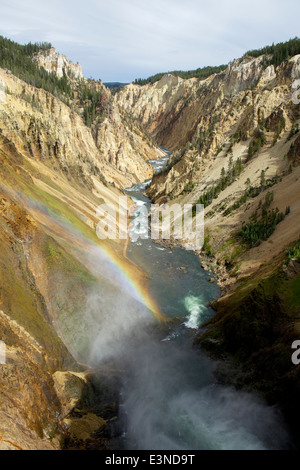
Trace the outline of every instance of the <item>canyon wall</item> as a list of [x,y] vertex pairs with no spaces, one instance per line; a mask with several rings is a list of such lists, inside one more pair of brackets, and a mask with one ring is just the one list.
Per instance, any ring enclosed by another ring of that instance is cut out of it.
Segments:
[[[152,168],[145,160],[158,155],[157,151],[135,123],[114,105],[106,118],[91,129],[86,126],[78,113],[50,93],[27,84],[6,70],[0,70],[0,78],[5,88],[5,100],[0,105],[0,221],[1,228],[0,305],[0,339],[6,345],[6,364],[0,364],[1,388],[1,414],[0,449],[16,449],[107,448],[112,424],[117,412],[113,387],[107,399],[108,385],[104,383],[109,373],[105,373],[104,382],[93,375],[85,364],[89,359],[92,344],[107,313],[104,309],[110,302],[105,298],[116,299],[120,296],[120,285],[109,276],[109,258],[114,259],[129,276],[134,274],[136,282],[146,284],[146,276],[124,256],[125,240],[113,243],[100,242],[96,232],[99,219],[96,212],[99,204],[107,203],[120,214],[119,196],[124,196],[123,188],[151,176]],[[127,218],[123,218],[123,229],[127,228]]]
[[34,60],[39,67],[43,67],[49,73],[53,72],[59,77],[63,77],[64,72],[72,78],[77,79],[83,79],[82,67],[79,63],[75,64],[67,59],[67,57],[63,55],[58,53],[54,47],[47,50],[41,51],[34,56]]
[[[205,210],[205,226],[207,243],[211,248],[218,264],[235,266],[227,283],[234,284],[236,277],[247,276],[256,270],[259,265],[282,251],[288,244],[297,240],[299,236],[297,226],[291,223],[291,218],[300,219],[299,195],[299,170],[297,152],[299,121],[299,106],[292,101],[294,79],[300,78],[300,57],[298,54],[275,69],[273,65],[264,66],[265,57],[252,58],[247,56],[230,63],[225,71],[209,77],[205,80],[192,79],[186,80],[166,74],[159,82],[142,86],[131,84],[125,87],[118,93],[117,98],[124,108],[140,119],[149,131],[153,133],[160,143],[174,151],[166,172],[155,176],[148,192],[149,197],[156,203],[195,203],[211,190],[215,191],[223,176],[227,176],[236,162],[241,165],[238,173],[230,176],[230,183],[214,194]],[[258,247],[245,252],[235,240],[234,236],[249,219],[269,191],[274,191],[274,199],[270,207],[284,211],[288,205],[291,211],[289,216],[277,227],[273,235]],[[237,203],[250,187],[256,188],[256,197],[245,197],[246,203]],[[251,145],[254,150],[252,155],[249,149]],[[262,170],[264,180],[261,186]]]
[[[205,228],[203,249],[198,252],[205,266],[217,273],[223,296],[213,306],[217,312],[215,317],[200,328],[195,342],[219,360],[218,372],[220,380],[241,389],[254,391],[264,396],[271,405],[280,406],[290,426],[297,446],[300,441],[298,429],[300,369],[291,361],[293,341],[299,340],[300,293],[300,261],[299,257],[300,225],[300,178],[299,153],[300,105],[295,90],[300,74],[300,55],[296,55],[278,66],[266,65],[267,57],[245,57],[230,63],[225,71],[201,81],[194,79],[185,80],[167,74],[157,83],[140,86],[131,84],[119,91],[119,98],[124,108],[140,119],[161,144],[174,151],[166,170],[154,177],[147,194],[154,202],[162,204],[205,204]],[[180,224],[183,216],[179,212],[172,225]],[[177,240],[173,238],[172,243],[188,244],[188,238]]]
[[[287,373],[289,341],[298,333],[299,304],[297,298],[299,275],[297,260],[286,262],[286,251],[299,239],[300,201],[299,131],[300,109],[292,100],[294,80],[300,78],[300,56],[295,56],[278,67],[266,66],[263,57],[246,57],[233,61],[225,71],[202,80],[192,79],[186,80],[167,74],[157,83],[141,87],[133,84],[126,86],[113,97],[100,81],[96,83],[83,78],[80,68],[52,50],[38,55],[37,63],[61,77],[65,68],[74,86],[74,94],[65,103],[50,93],[27,84],[6,70],[0,70],[0,77],[5,89],[5,99],[0,105],[0,246],[0,339],[6,343],[7,363],[1,367],[1,414],[0,449],[57,449],[69,441],[69,446],[107,448],[105,437],[111,435],[116,411],[115,397],[112,389],[108,401],[106,385],[95,381],[88,367],[90,340],[97,336],[97,329],[109,314],[104,307],[120,295],[120,286],[107,276],[105,251],[114,257],[124,270],[144,286],[147,280],[144,274],[126,258],[126,241],[100,242],[97,236],[97,207],[104,202],[112,206],[120,215],[119,196],[124,194],[123,189],[152,177],[153,169],[146,161],[162,155],[155,142],[173,151],[168,169],[154,178],[147,194],[157,203],[195,203],[205,200],[205,243],[200,256],[207,255],[210,263],[217,271],[226,295],[216,304],[217,316],[199,336],[199,340],[210,352],[231,351],[238,362],[241,353],[240,346],[247,336],[258,339],[252,349],[247,342],[251,368],[259,365],[255,358],[259,351],[270,351],[270,357],[278,349],[278,360],[266,386],[270,389],[281,369],[283,375]],[[285,214],[272,233],[252,246],[241,240],[240,230],[255,222],[264,209]],[[84,105],[78,101],[77,84],[82,82],[101,91],[106,108],[102,116],[99,111],[89,128],[83,123]],[[92,388],[99,399],[89,413],[83,397],[90,396]],[[286,280],[285,288],[276,295],[269,285],[278,286],[281,276]],[[237,382],[250,385],[237,374]],[[296,373],[289,383],[298,384]],[[101,441],[93,442],[95,430]],[[277,301],[281,308],[268,308]],[[259,293],[261,306],[254,303]]]

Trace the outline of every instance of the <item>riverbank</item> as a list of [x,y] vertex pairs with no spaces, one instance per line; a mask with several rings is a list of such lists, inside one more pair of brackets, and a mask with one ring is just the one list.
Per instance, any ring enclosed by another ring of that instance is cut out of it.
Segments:
[[224,383],[229,383],[241,390],[252,391],[261,396],[272,406],[278,407],[282,411],[294,441],[295,447],[300,448],[300,434],[298,430],[298,420],[300,413],[299,399],[300,383],[300,373],[299,366],[292,361],[293,343],[299,340],[300,282],[300,262],[295,259],[288,260],[286,255],[282,254],[263,266],[252,276],[242,280],[228,295],[223,296],[212,304],[217,314],[199,329],[195,343],[208,352],[211,357],[219,360],[218,377]]
[[[213,256],[209,256],[203,251],[192,251],[199,259],[201,263],[201,267],[211,275],[210,282],[216,282],[220,288],[221,297],[228,294],[233,288],[233,284],[236,282],[230,276],[225,266],[223,266],[217,263]],[[160,245],[166,249],[171,249],[176,246],[181,248],[185,250],[185,244],[179,240],[174,240],[171,234],[170,240],[165,240],[160,238],[159,240],[153,240],[153,242]]]
[[[210,307],[221,299],[218,278],[223,271],[213,264],[213,259],[202,253],[183,249],[178,242],[139,237],[128,245],[128,257],[149,276],[148,290],[150,295],[160,307],[162,312],[176,321],[169,324],[169,330],[165,337],[155,334],[148,337],[143,334],[132,343],[127,344],[126,349],[133,353],[124,353],[123,359],[126,363],[126,376],[121,395],[120,409],[125,417],[125,448],[145,448],[160,449],[163,444],[169,449],[202,448],[289,448],[288,439],[279,443],[273,434],[271,441],[263,437],[263,442],[247,441],[244,417],[250,409],[262,417],[253,420],[251,433],[264,432],[260,426],[264,427],[265,420],[264,413],[270,411],[260,399],[248,391],[247,395],[232,388],[234,381],[225,381],[219,372],[220,356],[216,362],[208,358],[214,356],[212,350],[197,347],[199,331],[205,332],[217,313]],[[231,425],[226,430],[226,438],[219,436],[216,427],[224,425],[225,409],[229,412],[227,419],[235,421],[236,429],[239,429],[237,441],[233,438]],[[143,194],[146,186],[142,184],[139,191],[139,185],[134,186],[132,193],[138,212],[140,207],[149,202]],[[284,432],[284,425],[276,412],[279,421],[275,426],[279,433]],[[199,427],[202,422],[207,424],[212,439]],[[141,233],[141,227],[133,221],[133,227],[137,234]],[[214,416],[213,410],[219,408],[220,416]],[[218,402],[221,395],[226,398],[222,405]],[[207,400],[210,404],[210,413],[206,413]],[[239,403],[236,409],[232,409],[232,403]],[[186,426],[186,416],[189,417],[190,426]],[[153,437],[157,435],[161,436],[160,441]],[[174,430],[179,433],[175,437]]]
[[[215,315],[202,324],[195,335],[194,342],[212,358],[218,361],[216,372],[217,380],[227,386],[233,386],[238,390],[254,393],[264,398],[271,406],[280,407],[293,436],[294,445],[298,448],[300,440],[295,416],[299,416],[300,411],[296,392],[300,386],[299,373],[291,361],[291,346],[298,334],[297,318],[299,314],[299,303],[294,301],[298,287],[294,287],[298,281],[297,269],[285,264],[286,255],[284,251],[265,263],[250,276],[240,272],[231,264],[226,268],[226,263],[205,252],[210,248],[206,246],[204,250],[195,252],[201,262],[201,267],[212,276],[206,282],[217,283],[220,288],[220,297],[211,304],[215,311]],[[160,240],[153,241],[166,249],[173,249],[176,245],[185,248],[184,240],[174,240],[171,234],[170,240]]]

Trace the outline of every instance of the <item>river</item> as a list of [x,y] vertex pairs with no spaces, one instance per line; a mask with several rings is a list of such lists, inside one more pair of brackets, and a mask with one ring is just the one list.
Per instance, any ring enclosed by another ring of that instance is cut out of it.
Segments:
[[[165,315],[179,319],[166,329],[153,328],[140,334],[127,344],[122,365],[124,370],[120,402],[120,418],[124,432],[120,442],[121,449],[171,450],[256,449],[281,449],[290,448],[289,438],[278,410],[269,406],[260,398],[253,394],[237,391],[233,388],[218,383],[214,375],[216,364],[200,350],[193,347],[193,339],[197,328],[214,314],[208,303],[221,295],[217,283],[209,283],[212,274],[203,270],[200,260],[193,252],[184,250],[179,247],[164,248],[150,239],[130,241],[127,255],[150,276],[149,293]],[[149,205],[149,199],[143,194],[150,180],[142,184],[133,186],[127,192],[135,202],[137,207],[132,220],[134,229],[138,233],[145,229],[134,222],[141,205]],[[168,157],[150,162],[155,169],[160,169],[166,164]]]

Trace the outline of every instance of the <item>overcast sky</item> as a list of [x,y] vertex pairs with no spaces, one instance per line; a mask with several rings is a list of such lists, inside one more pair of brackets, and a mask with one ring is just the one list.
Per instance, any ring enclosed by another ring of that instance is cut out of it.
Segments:
[[130,82],[139,77],[145,78],[158,72],[193,69],[207,65],[219,65],[239,57],[247,50],[286,40],[299,35],[299,22],[300,4],[299,0],[123,0],[48,0],[0,0],[0,34],[21,43],[41,41],[51,42],[59,52],[64,54],[74,62],[80,61],[85,76],[110,81]]

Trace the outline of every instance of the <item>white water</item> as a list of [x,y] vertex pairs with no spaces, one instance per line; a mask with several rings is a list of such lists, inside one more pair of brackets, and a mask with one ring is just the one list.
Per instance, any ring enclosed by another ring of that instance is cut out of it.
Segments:
[[186,309],[189,313],[189,315],[186,322],[184,323],[187,328],[196,329],[208,318],[208,314],[207,309],[203,302],[203,298],[204,297],[200,296],[189,295],[185,297],[183,302]]
[[169,341],[157,342],[145,337],[142,343],[136,345],[127,358],[126,373],[122,396],[122,410],[124,414],[126,432],[125,447],[129,449],[164,450],[254,450],[287,448],[289,439],[283,427],[280,416],[276,410],[266,405],[264,401],[252,394],[239,392],[232,388],[214,383],[213,372],[213,365],[203,354],[196,354],[170,336]]

